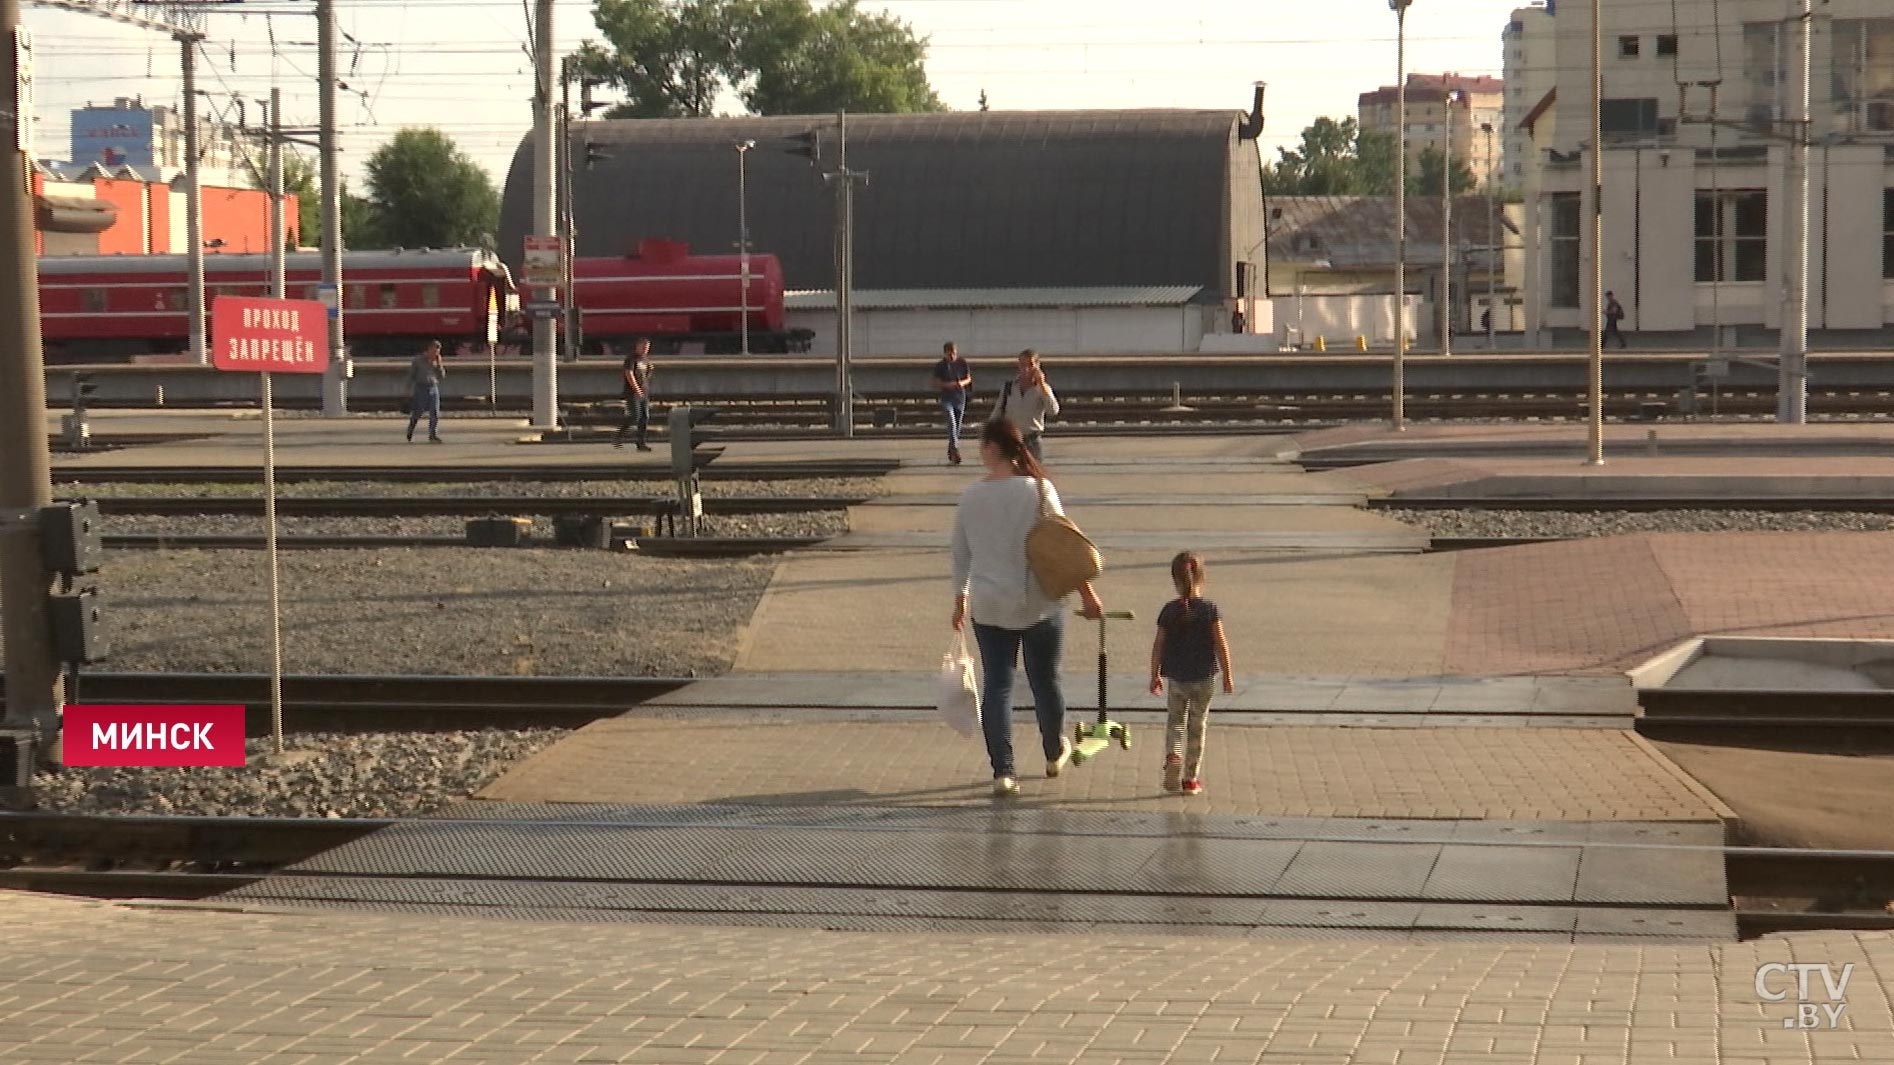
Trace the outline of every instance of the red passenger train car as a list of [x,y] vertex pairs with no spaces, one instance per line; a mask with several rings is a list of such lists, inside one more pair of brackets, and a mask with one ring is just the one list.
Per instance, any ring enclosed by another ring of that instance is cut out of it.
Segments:
[[[475,249],[348,252],[342,264],[346,343],[355,356],[413,355],[427,339],[440,339],[452,351],[482,350],[497,340],[506,315],[518,302],[506,265],[490,253]],[[38,263],[43,342],[49,364],[124,360],[133,356],[180,352],[188,345],[188,261],[184,255],[43,256]],[[251,254],[205,255],[206,305],[220,295],[268,296],[270,257]],[[300,252],[287,256],[288,294],[293,298],[318,299],[322,265],[318,253]]]

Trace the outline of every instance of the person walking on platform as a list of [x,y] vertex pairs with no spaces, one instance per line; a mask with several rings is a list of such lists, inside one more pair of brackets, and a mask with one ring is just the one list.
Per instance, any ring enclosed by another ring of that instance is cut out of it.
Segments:
[[1165,694],[1165,682],[1169,681],[1167,753],[1163,768],[1165,791],[1201,794],[1201,765],[1207,730],[1208,710],[1218,672],[1222,675],[1222,691],[1227,694],[1234,692],[1230,652],[1217,605],[1201,596],[1205,582],[1204,563],[1195,553],[1183,552],[1173,558],[1170,573],[1179,596],[1160,609],[1151,658],[1150,692],[1154,695]]
[[1601,338],[1601,344],[1615,336],[1622,350],[1629,346],[1621,329],[1621,323],[1627,313],[1612,291],[1606,291],[1605,296],[1606,302],[1603,314],[1604,320],[1604,329]]
[[943,356],[934,367],[932,381],[939,394],[939,402],[948,419],[948,462],[958,466],[962,460],[959,448],[959,440],[967,403],[973,383],[968,361],[958,355],[956,344],[950,341],[943,345]]
[[622,385],[621,394],[625,404],[625,416],[617,432],[613,447],[622,448],[626,437],[634,426],[637,432],[636,445],[638,451],[650,451],[648,432],[650,407],[649,396],[649,385],[654,369],[650,356],[651,343],[647,338],[639,337],[634,344],[633,351],[624,358],[621,368]]
[[1008,419],[1018,426],[1028,449],[1039,464],[1045,463],[1042,440],[1046,417],[1059,415],[1060,407],[1040,365],[1037,353],[1032,349],[1025,349],[1018,355],[1018,370],[1015,378],[1008,380],[989,422]]
[[[955,603],[951,623],[958,632],[970,619],[982,664],[981,718],[997,797],[1018,794],[1012,740],[1011,697],[1016,661],[1022,657],[1032,693],[1049,778],[1058,776],[1072,755],[1064,727],[1064,701],[1059,678],[1063,628],[1063,603],[1046,596],[1028,566],[1025,541],[1043,512],[1063,513],[1056,493],[1013,421],[1001,417],[984,424],[979,454],[987,475],[964,490],[956,508],[951,543]],[[1084,616],[1095,619],[1103,615],[1103,602],[1089,583],[1079,588]]]
[[435,443],[442,443],[438,430],[441,407],[441,387],[444,382],[445,370],[442,361],[442,344],[438,341],[430,341],[424,351],[412,359],[409,379],[410,393],[409,403],[410,419],[407,426],[406,437],[409,442],[413,441],[416,427],[424,412],[428,418],[428,439]]

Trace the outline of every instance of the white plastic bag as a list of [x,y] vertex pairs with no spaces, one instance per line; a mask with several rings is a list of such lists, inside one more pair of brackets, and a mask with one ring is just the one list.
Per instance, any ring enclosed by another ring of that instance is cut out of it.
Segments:
[[937,706],[944,724],[965,737],[972,738],[981,734],[980,694],[973,660],[968,653],[964,631],[957,631],[947,653],[943,655],[937,683]]

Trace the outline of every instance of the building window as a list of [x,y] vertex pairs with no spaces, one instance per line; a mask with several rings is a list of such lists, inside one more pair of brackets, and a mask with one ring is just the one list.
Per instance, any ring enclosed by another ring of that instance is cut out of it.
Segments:
[[1640,38],[1636,36],[1619,36],[1618,41],[1619,58],[1637,58],[1640,53]]
[[1884,232],[1883,253],[1883,273],[1884,279],[1894,280],[1894,189],[1884,190],[1883,224]]
[[1847,132],[1883,132],[1894,130],[1894,18],[1837,20],[1833,24],[1833,67],[1831,93],[1835,110],[1835,128]]
[[397,287],[392,283],[384,283],[379,286],[379,306],[384,309],[394,308],[398,306]]
[[1662,57],[1675,57],[1678,53],[1678,37],[1673,34],[1659,34],[1655,40],[1655,55]]
[[1658,113],[1658,101],[1654,98],[1603,99],[1600,103],[1600,116],[1603,133],[1608,137],[1648,138],[1658,135],[1661,129]]
[[1763,190],[1731,190],[1715,194],[1701,190],[1696,197],[1696,256],[1695,277],[1698,282],[1760,282],[1767,278],[1767,193]]
[[1580,235],[1581,206],[1579,193],[1555,193],[1550,196],[1550,306],[1562,308],[1579,308],[1581,240]]
[[81,311],[88,313],[100,313],[106,311],[107,301],[106,291],[101,288],[88,288],[81,290]]

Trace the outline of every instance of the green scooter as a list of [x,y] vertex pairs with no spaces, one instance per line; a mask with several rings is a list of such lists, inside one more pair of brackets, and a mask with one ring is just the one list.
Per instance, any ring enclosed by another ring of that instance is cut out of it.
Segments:
[[1074,725],[1073,759],[1074,763],[1082,763],[1106,749],[1115,739],[1125,751],[1130,749],[1131,741],[1127,725],[1108,719],[1106,627],[1109,620],[1135,620],[1133,612],[1126,610],[1105,611],[1098,619],[1099,633],[1097,664],[1098,688],[1098,715],[1095,724],[1079,723]]

